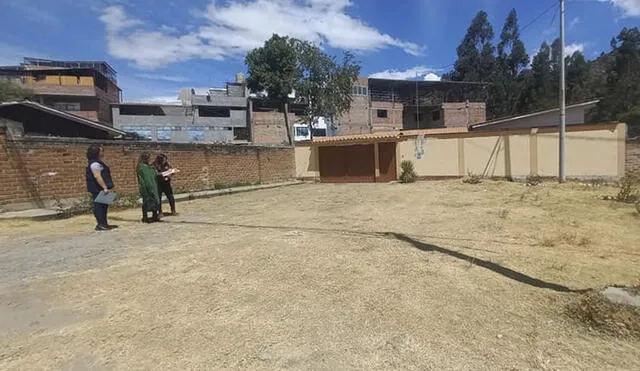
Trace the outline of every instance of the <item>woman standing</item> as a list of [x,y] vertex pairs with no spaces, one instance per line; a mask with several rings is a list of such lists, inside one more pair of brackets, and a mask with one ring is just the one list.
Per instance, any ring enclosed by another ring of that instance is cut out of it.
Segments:
[[96,231],[104,231],[115,228],[117,226],[110,226],[107,221],[108,205],[94,202],[96,198],[101,192],[110,193],[114,187],[110,172],[110,168],[102,161],[103,147],[96,145],[91,145],[87,151],[87,155],[88,165],[86,169],[86,177],[87,191],[91,194],[92,200],[92,205],[93,213],[97,222]]
[[154,161],[153,166],[157,174],[158,192],[160,203],[160,214],[162,214],[162,194],[165,194],[169,202],[171,210],[171,215],[176,215],[175,201],[171,184],[171,180],[172,174],[165,175],[168,171],[173,170],[171,166],[168,162],[168,157],[164,154],[159,154]]
[[[137,167],[137,176],[139,187],[139,191],[143,201],[142,210],[142,221],[146,223],[161,221],[158,216],[159,208],[158,188],[155,171],[153,169],[149,164],[150,156],[148,152],[144,152],[140,155]],[[152,212],[152,218],[148,219],[148,212]]]

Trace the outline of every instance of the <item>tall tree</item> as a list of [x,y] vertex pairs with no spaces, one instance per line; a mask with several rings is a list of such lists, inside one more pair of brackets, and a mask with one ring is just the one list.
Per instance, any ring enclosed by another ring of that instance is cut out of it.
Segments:
[[494,36],[493,28],[489,22],[488,17],[486,12],[480,10],[472,21],[463,40],[457,49],[458,58],[455,64],[451,79],[455,81],[466,81],[483,82],[490,81],[490,77],[493,70],[495,61],[494,52],[494,48],[491,42]]
[[345,51],[341,63],[334,57],[326,54],[316,45],[303,41],[297,41],[297,47],[298,63],[302,77],[297,85],[298,95],[305,98],[307,106],[305,111],[307,122],[310,126],[320,117],[326,117],[332,120],[349,110],[352,100],[351,94],[353,85],[357,80],[360,70],[359,66],[351,53]]
[[17,101],[21,101],[30,98],[32,95],[32,91],[24,88],[20,85],[11,81],[5,80],[0,80],[0,102]]
[[500,41],[497,47],[497,55],[495,68],[493,74],[493,84],[490,89],[491,94],[488,104],[488,110],[491,111],[492,116],[502,116],[511,115],[517,112],[517,102],[522,89],[523,77],[521,73],[530,61],[524,45],[520,38],[516,9],[512,9],[506,19],[500,37]]
[[617,120],[626,121],[631,127],[640,127],[640,29],[636,27],[630,29],[624,28],[620,33],[611,43],[612,49],[607,70],[607,79],[605,92],[597,109],[596,117],[601,120]]
[[294,90],[301,77],[301,73],[298,66],[296,48],[296,40],[285,36],[283,37],[274,34],[270,39],[265,42],[264,46],[254,49],[245,56],[245,63],[248,67],[248,73],[247,84],[249,89],[253,92],[259,92],[266,91],[270,99],[275,100],[281,104],[284,115],[285,123],[289,144],[292,145],[294,140],[291,127],[289,122],[288,111],[289,96]]

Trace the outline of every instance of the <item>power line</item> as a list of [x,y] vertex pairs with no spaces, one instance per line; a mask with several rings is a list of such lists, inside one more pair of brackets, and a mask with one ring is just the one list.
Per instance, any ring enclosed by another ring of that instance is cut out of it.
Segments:
[[547,8],[533,19],[523,26],[520,30],[521,32],[525,30],[539,20],[550,11],[559,6],[559,4],[554,0],[553,4]]

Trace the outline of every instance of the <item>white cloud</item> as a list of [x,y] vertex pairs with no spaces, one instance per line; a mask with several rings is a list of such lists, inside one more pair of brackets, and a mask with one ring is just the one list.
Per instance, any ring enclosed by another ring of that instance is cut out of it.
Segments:
[[573,43],[571,44],[565,45],[565,49],[564,52],[565,56],[570,56],[574,54],[577,51],[584,53],[585,44],[581,43]]
[[188,78],[181,76],[166,75],[156,74],[143,73],[135,74],[135,78],[136,77],[149,80],[154,80],[170,82],[185,82],[190,81]]
[[626,16],[633,17],[640,16],[640,0],[599,0],[602,2],[608,2],[619,8],[624,12]]
[[191,32],[181,35],[177,34],[171,24],[154,28],[144,27],[141,21],[128,16],[122,7],[114,6],[105,8],[100,19],[106,26],[108,47],[111,55],[118,58],[133,60],[138,67],[151,68],[163,66],[171,63],[195,58],[220,60],[241,55],[262,44],[274,33],[293,37],[332,47],[357,51],[373,51],[396,46],[411,55],[419,55],[423,49],[420,45],[397,39],[387,34],[383,34],[375,28],[350,15],[345,11],[352,5],[350,0],[232,0],[221,6],[214,1],[201,12],[199,19],[202,23]]
[[434,69],[423,66],[416,66],[405,70],[399,70],[391,69],[371,74],[369,77],[371,78],[390,79],[399,80],[420,79],[426,81],[440,81],[441,77],[436,74]]
[[23,62],[23,57],[37,57],[47,59],[51,59],[51,57],[25,48],[21,46],[17,46],[0,41],[0,65],[17,65]]
[[573,29],[576,26],[581,23],[581,21],[579,17],[574,17],[569,24],[569,29]]

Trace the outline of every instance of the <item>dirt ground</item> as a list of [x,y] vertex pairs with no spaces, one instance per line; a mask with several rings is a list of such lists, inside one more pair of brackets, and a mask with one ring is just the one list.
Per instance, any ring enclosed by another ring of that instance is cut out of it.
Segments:
[[52,222],[0,222],[0,369],[282,369],[487,369],[640,370],[640,341],[601,336],[564,316],[564,305],[581,294],[575,291],[613,284],[627,285],[640,283],[640,218],[632,206],[597,199],[600,194],[616,194],[613,189],[572,184],[531,187],[513,183],[488,181],[478,185],[466,185],[458,181],[399,184],[328,185],[310,184],[179,203],[179,215],[159,224],[142,225],[136,209],[110,213],[119,230],[95,233],[90,215]]

